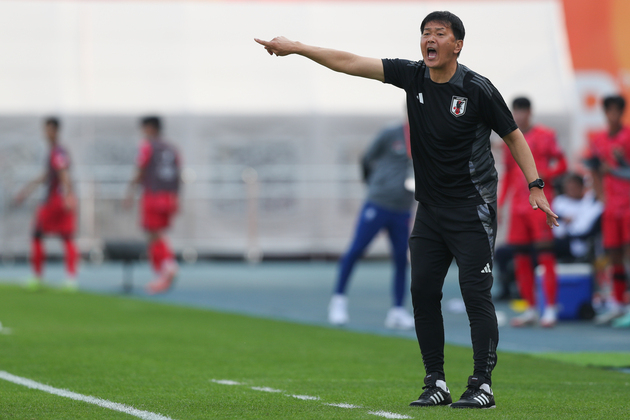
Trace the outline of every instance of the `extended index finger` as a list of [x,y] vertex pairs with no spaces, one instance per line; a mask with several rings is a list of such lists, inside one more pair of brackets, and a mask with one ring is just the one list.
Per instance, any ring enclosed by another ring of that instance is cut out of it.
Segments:
[[551,209],[549,205],[545,203],[546,204],[539,205],[539,208],[547,214],[557,219],[558,217]]

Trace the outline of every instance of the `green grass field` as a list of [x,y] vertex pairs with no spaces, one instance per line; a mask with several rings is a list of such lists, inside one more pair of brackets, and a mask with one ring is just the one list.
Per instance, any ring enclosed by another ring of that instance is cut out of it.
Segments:
[[[0,333],[0,370],[55,387],[120,403],[178,420],[226,418],[243,419],[378,419],[370,411],[384,411],[416,418],[584,419],[630,419],[630,375],[613,371],[525,355],[501,353],[494,376],[497,410],[462,411],[445,408],[418,409],[407,406],[421,391],[423,372],[417,344],[413,340],[379,336],[160,304],[119,297],[84,294],[66,294],[52,290],[30,293],[13,286],[0,286],[0,320],[5,328]],[[0,419],[111,419],[136,418],[126,414],[0,380]],[[448,345],[446,356],[448,385],[456,398],[462,393],[472,365],[471,350]],[[362,407],[352,409],[329,406],[325,403],[344,403]],[[237,381],[241,384],[232,386],[215,383],[212,379]],[[284,391],[275,393],[255,390],[251,387],[269,387]],[[301,400],[290,395],[317,396],[320,400]]]

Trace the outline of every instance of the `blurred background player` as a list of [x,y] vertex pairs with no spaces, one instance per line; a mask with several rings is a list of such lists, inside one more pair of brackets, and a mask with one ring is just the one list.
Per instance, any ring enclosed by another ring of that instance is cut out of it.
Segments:
[[140,207],[142,228],[147,232],[148,246],[148,254],[153,268],[157,277],[147,287],[147,291],[152,294],[167,291],[171,286],[178,269],[173,253],[163,232],[170,226],[172,216],[178,211],[178,194],[180,183],[180,160],[176,148],[162,139],[161,132],[162,127],[160,118],[153,116],[141,118],[141,126],[144,137],[140,145],[137,161],[136,173],[130,182],[125,203],[126,207],[130,208],[133,202],[135,186],[141,184],[143,191]]
[[603,211],[603,204],[595,196],[594,190],[585,189],[583,176],[575,173],[567,173],[563,179],[562,186],[563,194],[557,196],[553,201],[552,206],[559,217],[559,225],[554,231],[556,257],[562,261],[571,262],[585,261],[590,262],[594,257],[594,243],[593,238],[601,232],[601,215]]
[[602,101],[607,122],[607,129],[596,133],[590,138],[590,151],[591,171],[596,195],[604,204],[604,211],[602,217],[602,234],[603,244],[612,266],[612,275],[613,279],[611,298],[607,303],[608,310],[596,317],[595,322],[599,324],[605,324],[625,314],[625,294],[627,286],[627,275],[624,265],[624,250],[629,253],[630,247],[630,181],[614,175],[614,171],[620,168],[619,160],[630,161],[630,128],[622,125],[622,118],[625,108],[625,99],[620,96],[608,96]]
[[[510,210],[510,221],[507,241],[513,248],[516,281],[522,298],[526,300],[529,306],[525,312],[512,320],[512,326],[519,327],[533,324],[538,321],[538,313],[535,306],[536,302],[533,248],[536,252],[537,260],[545,269],[543,284],[546,299],[545,306],[540,322],[543,327],[552,327],[557,321],[556,299],[557,291],[556,260],[553,249],[553,234],[546,224],[545,214],[541,212],[532,212],[528,200],[528,192],[524,187],[521,171],[509,150],[506,146],[504,150],[505,173],[498,203],[500,207],[504,205],[508,196],[512,196]],[[540,176],[552,185],[555,178],[565,172],[567,166],[565,158],[556,141],[555,133],[549,128],[532,124],[531,101],[525,97],[519,97],[513,100],[513,114],[515,122],[523,133],[533,155]],[[544,190],[548,202],[552,201],[552,187]]]
[[367,199],[360,214],[352,244],[340,261],[339,271],[334,293],[329,305],[328,321],[335,325],[343,325],[349,321],[346,292],[351,274],[355,264],[371,242],[382,229],[387,230],[391,244],[394,264],[393,291],[393,305],[386,316],[385,325],[388,328],[409,329],[414,327],[414,319],[404,308],[404,299],[407,288],[406,281],[410,212],[414,194],[404,186],[412,165],[407,148],[409,128],[406,123],[384,129],[371,145],[362,158],[363,177],[368,187]]
[[34,224],[32,243],[31,259],[34,277],[28,280],[27,287],[31,289],[39,289],[43,280],[43,266],[46,256],[42,239],[46,235],[58,235],[64,243],[64,253],[67,276],[63,287],[69,291],[76,291],[78,287],[76,279],[78,253],[74,242],[75,224],[76,198],[74,194],[69,172],[70,160],[68,153],[59,143],[59,135],[60,123],[57,118],[51,117],[44,120],[44,134],[50,150],[48,156],[44,173],[26,184],[14,199],[14,204],[19,205],[41,184],[45,184],[47,189],[44,201],[37,209]]

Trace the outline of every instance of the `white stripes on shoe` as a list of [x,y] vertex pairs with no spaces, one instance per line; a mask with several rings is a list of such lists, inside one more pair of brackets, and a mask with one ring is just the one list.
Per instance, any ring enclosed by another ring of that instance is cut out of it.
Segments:
[[474,397],[474,400],[478,402],[481,406],[482,405],[488,404],[489,400],[484,394],[480,394],[479,396]]
[[441,392],[438,392],[430,397],[430,398],[436,405],[443,401],[445,399]]

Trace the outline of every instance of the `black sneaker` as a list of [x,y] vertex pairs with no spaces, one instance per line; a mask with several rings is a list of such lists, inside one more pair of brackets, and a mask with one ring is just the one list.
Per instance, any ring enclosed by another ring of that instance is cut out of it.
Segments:
[[464,392],[459,400],[451,405],[451,408],[477,408],[481,409],[496,408],[494,397],[489,384],[485,383],[479,384],[479,378],[470,375],[468,382],[467,390]]
[[425,385],[422,389],[426,390],[421,394],[417,400],[410,403],[410,406],[418,406],[422,407],[446,405],[447,406],[452,403],[452,398],[444,380],[436,379],[437,375],[433,374],[429,374],[424,379]]

